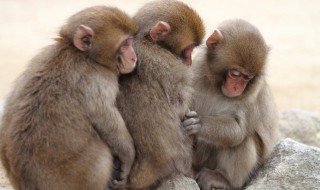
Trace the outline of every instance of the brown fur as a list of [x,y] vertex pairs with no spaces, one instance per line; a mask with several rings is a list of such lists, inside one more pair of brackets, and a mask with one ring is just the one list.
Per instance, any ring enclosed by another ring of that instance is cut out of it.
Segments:
[[[136,159],[130,174],[128,188],[131,189],[148,189],[164,178],[179,173],[188,173],[191,167],[192,158],[191,153],[191,142],[181,126],[181,121],[188,110],[192,92],[192,72],[191,68],[183,64],[179,56],[182,49],[177,50],[177,47],[183,47],[193,43],[200,44],[202,39],[204,30],[201,19],[196,13],[181,2],[173,1],[155,1],[148,4],[141,8],[133,19],[138,23],[139,29],[134,45],[137,52],[138,60],[138,64],[136,72],[120,77],[120,92],[118,100],[119,109],[134,140],[136,151]],[[157,43],[148,38],[149,31],[158,21],[164,21],[170,24],[173,29],[164,40]],[[165,39],[181,35],[173,41],[168,41]],[[171,43],[177,45],[174,48]]]
[[159,21],[164,21],[168,23],[171,27],[171,32],[160,44],[169,50],[179,56],[184,47],[192,42],[198,45],[201,43],[205,33],[205,30],[202,21],[197,13],[192,9],[181,2],[172,0],[160,0],[158,1],[153,1],[148,3],[141,8],[134,17],[134,20],[138,23],[139,27],[139,34],[136,34],[141,37],[145,35],[149,32],[151,26],[155,25]]
[[[194,98],[195,102],[194,109],[199,115],[202,125],[197,137],[197,144],[195,154],[194,167],[198,173],[198,182],[202,190],[208,190],[214,187],[216,188],[235,189],[241,188],[253,173],[255,169],[265,162],[272,150],[276,142],[277,136],[277,127],[278,119],[276,107],[273,100],[272,94],[265,80],[264,72],[268,49],[258,29],[245,21],[241,20],[231,20],[222,24],[218,28],[224,36],[223,42],[212,49],[202,51],[194,63],[195,75],[195,94]],[[234,98],[230,98],[223,95],[220,88],[224,81],[225,72],[234,65],[242,66],[248,72],[256,74],[255,78],[251,80],[242,95]]]
[[[136,26],[126,14],[115,8],[99,6],[86,9],[72,16],[66,25],[61,29],[60,36],[55,44],[45,48],[41,53],[32,60],[27,69],[16,82],[14,89],[7,101],[4,113],[1,129],[1,161],[14,188],[18,190],[42,190],[46,189],[55,190],[85,190],[92,189],[99,190],[108,189],[107,183],[111,178],[113,170],[112,161],[112,154],[117,156],[131,167],[134,157],[133,141],[126,128],[123,120],[115,105],[116,96],[118,92],[118,75],[116,55],[120,44],[120,38],[124,35],[133,35],[136,31]],[[74,32],[81,23],[91,27],[96,33],[91,50],[87,52],[79,51],[72,42]]]

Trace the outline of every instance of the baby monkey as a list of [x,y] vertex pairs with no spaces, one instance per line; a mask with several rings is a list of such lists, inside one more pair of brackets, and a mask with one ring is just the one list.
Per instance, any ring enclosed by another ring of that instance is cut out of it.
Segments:
[[[272,94],[266,81],[264,73],[268,52],[269,50],[261,34],[257,28],[251,24],[243,20],[234,19],[223,22],[206,41],[207,49],[201,52],[194,62],[195,80],[194,106],[193,108],[199,115],[201,126],[196,134],[196,138],[195,153],[193,163],[193,167],[196,173],[196,178],[199,185],[202,190],[221,189],[241,189],[248,180],[260,165],[264,163],[270,154],[277,140],[277,126],[278,120],[277,111]],[[186,120],[185,126],[196,124]],[[197,123],[197,118],[193,120]]]
[[[116,8],[101,6],[95,6],[84,10],[72,16],[60,31],[60,35],[55,44],[45,48],[41,53],[32,60],[27,69],[18,79],[5,107],[0,136],[1,142],[1,160],[13,187],[17,190],[108,190],[110,185],[116,187],[124,185],[131,168],[135,155],[133,141],[118,110],[115,106],[115,102],[118,91],[118,79],[119,75],[131,72],[135,67],[137,58],[132,46],[132,39],[138,28],[128,15]],[[114,156],[122,164],[114,171],[112,163]],[[113,173],[117,174],[112,181]]]

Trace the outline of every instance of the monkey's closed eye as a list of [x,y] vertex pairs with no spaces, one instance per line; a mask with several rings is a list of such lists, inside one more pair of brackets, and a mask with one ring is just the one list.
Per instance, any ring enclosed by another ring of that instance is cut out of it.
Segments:
[[130,37],[128,38],[122,42],[120,48],[121,46],[121,51],[125,51],[126,49],[132,45],[133,37]]
[[231,69],[230,71],[229,69],[229,75],[233,78],[237,78],[241,76],[242,75],[241,72],[240,72],[235,69]]

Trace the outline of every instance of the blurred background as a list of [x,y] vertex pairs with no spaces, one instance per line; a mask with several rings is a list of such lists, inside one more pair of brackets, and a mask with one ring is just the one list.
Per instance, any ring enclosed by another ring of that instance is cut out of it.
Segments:
[[[181,0],[196,10],[205,22],[207,31],[206,38],[210,35],[219,23],[229,18],[241,18],[247,20],[258,27],[272,49],[270,55],[267,70],[267,79],[273,91],[279,111],[294,108],[311,111],[320,111],[320,12],[320,0],[267,0],[263,1],[249,0]],[[36,55],[42,48],[53,43],[53,39],[57,36],[59,29],[65,22],[68,17],[84,8],[94,5],[107,5],[116,6],[133,15],[147,0],[59,0],[50,1],[42,0],[0,0],[0,99],[0,104],[5,100],[12,88],[14,80],[20,75],[32,57]],[[11,189],[0,165],[0,188]],[[294,115],[287,120],[292,120],[299,116]],[[305,131],[298,133],[304,135]],[[312,135],[308,134],[308,138]]]
[[[320,112],[320,5],[320,0],[268,0],[263,1],[249,0],[226,0],[222,1],[212,0],[182,0],[193,8],[200,14],[206,25],[207,37],[221,21],[232,18],[242,18],[248,20],[259,28],[272,49],[269,59],[267,71],[267,79],[273,91],[279,111],[289,108],[297,108]],[[30,59],[38,53],[43,47],[52,43],[60,27],[69,16],[82,9],[94,5],[110,5],[119,7],[132,15],[148,0],[119,0],[115,1],[107,0],[56,0],[52,1],[38,0],[0,0],[0,100],[4,100],[8,95],[16,78],[25,68]]]

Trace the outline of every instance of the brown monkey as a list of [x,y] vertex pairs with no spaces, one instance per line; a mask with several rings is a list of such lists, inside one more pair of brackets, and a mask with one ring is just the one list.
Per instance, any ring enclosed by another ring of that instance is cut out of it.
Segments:
[[111,185],[118,186],[125,184],[135,156],[133,141],[118,110],[115,106],[116,96],[118,92],[118,75],[130,72],[134,69],[136,62],[136,55],[132,45],[132,35],[136,34],[137,28],[133,21],[123,12],[115,8],[96,6],[84,10],[70,17],[67,24],[61,29],[60,36],[55,44],[48,47],[32,60],[28,68],[18,80],[14,89],[7,101],[5,109],[1,131],[1,161],[14,188],[18,190],[46,190],[103,190],[108,189],[108,182],[112,177],[113,168],[112,163],[112,154],[121,161],[120,173]]
[[151,2],[142,7],[133,18],[138,25],[139,30],[134,41],[134,47],[138,56],[137,68],[134,72],[120,77],[120,92],[118,98],[118,107],[126,123],[126,125],[134,141],[136,150],[136,158],[129,176],[128,182],[128,188],[133,189],[148,189],[155,185],[164,178],[179,173],[187,173],[191,169],[192,159],[192,155],[191,142],[187,133],[193,130],[185,131],[182,126],[181,121],[188,110],[192,95],[192,83],[191,54],[194,47],[200,44],[204,35],[204,27],[201,19],[196,12],[182,2],[165,0]]
[[227,21],[221,24],[206,41],[207,50],[201,52],[199,57],[197,57],[194,64],[195,76],[194,110],[198,113],[202,126],[196,135],[197,139],[195,153],[194,167],[198,173],[197,176],[197,182],[202,190],[208,190],[213,188],[236,189],[242,188],[245,183],[259,166],[267,159],[276,142],[277,136],[277,124],[278,120],[276,108],[268,85],[265,79],[264,73],[268,52],[268,48],[262,36],[256,27],[243,20],[236,19]]

